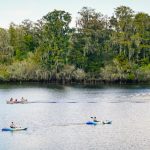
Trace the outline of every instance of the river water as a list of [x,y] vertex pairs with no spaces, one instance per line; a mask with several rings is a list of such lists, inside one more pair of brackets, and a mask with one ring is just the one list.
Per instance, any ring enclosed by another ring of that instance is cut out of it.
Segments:
[[[8,127],[12,121],[17,125],[23,127],[28,127],[28,131],[4,132],[0,131],[0,150],[74,150],[150,150],[150,86],[146,85],[111,85],[91,86],[75,85],[69,86],[50,84],[0,84],[0,128]],[[100,120],[112,120],[112,125],[100,125],[92,126],[84,124],[93,116],[95,116]],[[28,99],[29,103],[27,104],[6,104],[6,100],[10,99],[11,97],[19,99],[23,97]]]

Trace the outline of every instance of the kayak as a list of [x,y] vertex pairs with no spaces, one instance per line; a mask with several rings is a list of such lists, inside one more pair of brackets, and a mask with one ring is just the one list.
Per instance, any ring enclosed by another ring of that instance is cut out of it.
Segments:
[[91,121],[86,122],[87,125],[97,125],[97,122]]
[[107,120],[105,121],[101,122],[104,124],[112,124],[112,121]]
[[27,128],[2,128],[2,131],[16,131],[27,130]]
[[96,121],[89,121],[85,123],[88,125],[93,125],[104,124],[102,125],[107,124],[112,124],[112,121],[107,120],[105,121],[101,121],[103,122],[99,121],[95,122]]
[[25,101],[8,101],[5,103],[10,104],[27,104],[27,100],[23,100]]

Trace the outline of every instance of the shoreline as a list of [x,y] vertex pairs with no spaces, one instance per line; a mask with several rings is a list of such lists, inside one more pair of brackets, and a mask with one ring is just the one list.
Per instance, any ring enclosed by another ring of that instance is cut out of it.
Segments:
[[54,80],[56,81],[52,80],[54,81],[50,80],[10,80],[8,81],[0,81],[0,84],[15,84],[13,83],[20,84],[24,84],[28,83],[26,84],[30,83],[28,84],[32,83],[35,84],[33,83],[38,84],[51,84],[66,85],[92,85],[90,86],[95,85],[95,86],[98,85],[150,85],[150,82],[148,81],[141,82],[135,81],[105,81],[97,80],[99,81],[92,80],[88,80],[76,81],[78,80],[74,81],[70,81]]

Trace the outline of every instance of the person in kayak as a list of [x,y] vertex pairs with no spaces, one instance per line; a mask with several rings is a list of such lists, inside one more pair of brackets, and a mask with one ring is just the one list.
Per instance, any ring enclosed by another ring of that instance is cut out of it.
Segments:
[[11,128],[16,128],[16,127],[12,121],[10,127]]
[[11,96],[10,101],[10,102],[14,100],[13,99]]
[[22,101],[26,100],[22,97],[21,100]]
[[21,102],[25,102],[26,101],[27,103],[27,98],[26,100],[23,96],[21,99]]
[[92,122],[100,122],[95,118],[97,117],[92,117],[90,118],[94,121]]

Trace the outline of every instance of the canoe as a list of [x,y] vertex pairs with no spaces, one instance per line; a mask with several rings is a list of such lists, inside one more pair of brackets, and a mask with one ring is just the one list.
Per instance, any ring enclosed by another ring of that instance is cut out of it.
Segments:
[[16,131],[27,130],[27,128],[2,128],[2,131]]
[[27,102],[27,100],[23,100],[25,101],[16,101],[18,102],[14,101],[7,101],[7,104],[26,104]]

